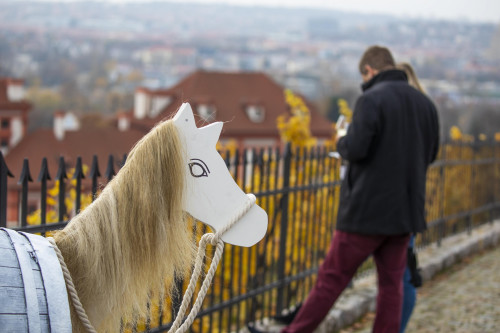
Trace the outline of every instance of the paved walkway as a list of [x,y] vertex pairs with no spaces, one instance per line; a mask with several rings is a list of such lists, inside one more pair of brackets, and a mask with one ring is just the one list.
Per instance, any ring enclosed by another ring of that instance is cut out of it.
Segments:
[[[412,317],[406,331],[408,333],[446,332],[467,333],[493,333],[500,332],[500,244],[496,247],[468,257],[437,275],[431,280],[426,282],[423,287],[418,290],[418,300]],[[348,328],[341,330],[342,333],[370,333],[374,314],[369,312],[360,322]]]

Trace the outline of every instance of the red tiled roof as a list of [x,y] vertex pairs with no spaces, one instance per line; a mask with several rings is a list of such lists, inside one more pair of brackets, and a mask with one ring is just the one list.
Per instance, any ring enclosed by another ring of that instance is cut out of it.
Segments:
[[[262,73],[240,72],[236,73],[218,72],[209,72],[200,70],[193,73],[172,88],[154,91],[145,89],[139,90],[153,95],[172,96],[172,101],[155,119],[133,120],[134,124],[139,128],[151,127],[155,123],[162,119],[172,116],[183,102],[189,102],[195,111],[198,104],[209,104],[215,107],[216,113],[216,121],[226,122],[221,136],[232,137],[236,136],[255,137],[264,136],[278,137],[278,131],[276,125],[276,117],[289,112],[284,96],[283,88],[266,75]],[[331,137],[331,122],[319,113],[309,102],[311,116],[311,129],[314,136]],[[263,122],[257,123],[250,121],[245,112],[245,105],[254,104],[264,107],[265,113],[265,118]]]
[[[116,162],[122,161],[124,154],[128,153],[134,145],[145,133],[137,130],[120,131],[114,128],[107,128],[97,129],[83,128],[82,130],[76,131],[66,131],[63,140],[59,141],[55,138],[52,129],[42,129],[29,134],[15,147],[9,152],[5,158],[9,170],[14,174],[16,181],[18,180],[21,172],[24,158],[29,158],[30,173],[34,181],[38,178],[43,157],[47,158],[50,174],[53,180],[56,175],[60,156],[64,156],[67,165],[74,166],[79,155],[82,159],[82,163],[86,165],[90,168],[92,163],[93,155],[98,155],[100,173],[103,175],[107,165],[108,155],[113,154]],[[115,165],[115,171],[119,170]]]
[[22,101],[24,102],[0,102],[0,110],[5,111],[26,111],[30,109],[31,109],[32,105],[30,103],[26,102]]

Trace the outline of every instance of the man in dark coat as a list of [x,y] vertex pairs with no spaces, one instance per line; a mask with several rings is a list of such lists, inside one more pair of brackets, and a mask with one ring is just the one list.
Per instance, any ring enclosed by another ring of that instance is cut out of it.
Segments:
[[422,232],[426,227],[424,216],[425,183],[427,167],[436,157],[439,146],[439,124],[435,106],[426,96],[409,85],[405,72],[396,69],[394,60],[388,48],[373,46],[366,50],[360,62],[359,67],[364,82],[362,86],[363,94],[356,103],[352,121],[345,136],[337,140],[337,148],[342,158],[349,162],[347,173],[342,183],[337,224],[329,252],[319,270],[317,282],[293,322],[281,332],[313,332],[323,319],[362,263],[372,254],[377,267],[378,281],[377,312],[372,332],[398,332],[400,327],[402,300],[402,278],[406,264],[407,247],[410,233]]

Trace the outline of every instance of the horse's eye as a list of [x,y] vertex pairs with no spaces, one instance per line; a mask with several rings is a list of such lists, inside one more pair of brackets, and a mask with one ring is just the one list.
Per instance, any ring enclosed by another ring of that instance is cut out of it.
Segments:
[[191,162],[188,164],[190,169],[190,172],[192,176],[197,178],[202,177],[207,177],[210,172],[207,166],[202,160],[198,159],[191,159]]

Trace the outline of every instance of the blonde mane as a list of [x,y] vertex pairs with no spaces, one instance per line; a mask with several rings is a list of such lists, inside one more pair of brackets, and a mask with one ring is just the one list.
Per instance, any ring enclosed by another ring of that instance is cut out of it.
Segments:
[[[65,229],[55,234],[54,238],[64,257],[73,279],[81,301],[88,314],[90,320],[99,332],[119,332],[120,318],[130,316],[132,310],[143,309],[151,292],[166,292],[170,290],[164,281],[172,281],[174,273],[183,274],[191,267],[195,246],[191,230],[188,226],[183,209],[185,174],[185,155],[175,126],[172,120],[168,120],[155,127],[137,143],[130,153],[125,164],[116,176],[104,189],[98,198],[88,207],[71,220]],[[72,308],[72,321],[74,331],[78,332],[83,330]]]

